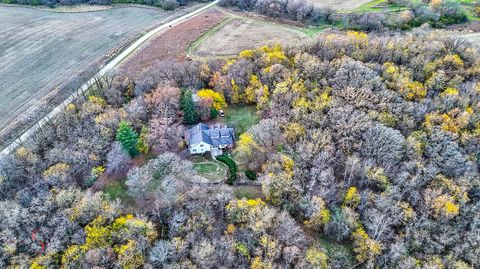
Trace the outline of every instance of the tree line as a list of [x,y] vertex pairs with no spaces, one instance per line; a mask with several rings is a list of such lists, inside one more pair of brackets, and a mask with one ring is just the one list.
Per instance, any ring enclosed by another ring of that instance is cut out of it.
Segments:
[[427,1],[389,0],[386,4],[407,9],[403,11],[393,12],[368,12],[363,11],[359,12],[354,11],[341,14],[336,14],[334,7],[317,7],[307,1],[295,0],[254,0],[250,1],[236,0],[221,0],[220,6],[232,7],[247,11],[256,12],[260,14],[274,18],[282,18],[300,22],[305,24],[314,26],[331,25],[337,25],[346,29],[367,31],[391,29],[399,29],[406,30],[426,24],[429,24],[434,27],[441,28],[451,24],[462,23],[468,21],[468,15],[464,7],[457,1],[450,0],[442,1],[435,0]]

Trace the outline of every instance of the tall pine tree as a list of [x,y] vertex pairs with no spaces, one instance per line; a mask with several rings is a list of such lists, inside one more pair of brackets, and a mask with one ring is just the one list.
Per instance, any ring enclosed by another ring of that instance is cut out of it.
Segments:
[[137,147],[139,136],[137,132],[132,128],[130,123],[125,121],[121,121],[117,130],[116,139],[122,146],[122,148],[132,157],[136,157],[139,153]]
[[190,90],[186,90],[188,91],[185,91],[182,97],[181,103],[181,107],[183,111],[184,123],[189,124],[189,125],[194,124],[198,122],[198,117],[193,99],[192,93]]

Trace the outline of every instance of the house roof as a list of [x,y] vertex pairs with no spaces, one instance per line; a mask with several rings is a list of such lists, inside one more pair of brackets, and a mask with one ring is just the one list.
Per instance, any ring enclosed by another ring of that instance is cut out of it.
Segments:
[[206,124],[200,123],[189,129],[190,140],[189,143],[191,145],[197,144],[203,142],[214,146],[225,145],[233,145],[234,141],[234,129],[225,127],[216,126],[210,127]]

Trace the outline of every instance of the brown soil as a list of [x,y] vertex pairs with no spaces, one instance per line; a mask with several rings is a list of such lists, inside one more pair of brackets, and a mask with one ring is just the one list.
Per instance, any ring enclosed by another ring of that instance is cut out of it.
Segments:
[[27,7],[0,5],[0,83],[0,148],[5,147],[18,136],[51,111],[97,72],[99,68],[120,50],[132,42],[132,40],[152,27],[184,14],[183,10],[174,13],[151,9],[128,7],[120,7],[102,11],[79,13],[68,13],[49,12]]
[[141,73],[155,65],[157,63],[166,60],[175,60],[182,61],[186,60],[186,53],[187,47],[204,33],[224,19],[224,14],[217,10],[210,10],[170,29],[165,32],[161,33],[144,45],[125,61],[120,68],[120,73],[133,77],[134,79],[139,77]]

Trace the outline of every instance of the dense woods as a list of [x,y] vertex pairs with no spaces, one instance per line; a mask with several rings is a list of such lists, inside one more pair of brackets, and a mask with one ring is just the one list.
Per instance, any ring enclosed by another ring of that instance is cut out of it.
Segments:
[[[469,43],[417,30],[406,34],[369,34],[353,31],[321,35],[313,42],[290,48],[273,45],[243,52],[233,59],[204,62],[159,62],[135,81],[126,77],[105,77],[81,100],[67,106],[63,115],[55,119],[30,142],[20,147],[2,162],[0,174],[0,268],[379,268],[480,268],[480,262],[480,154],[480,59]],[[226,106],[255,105],[261,121],[239,136],[233,156],[247,167],[261,185],[263,198],[237,199],[230,186],[209,184],[192,169],[192,163],[185,158],[183,135],[189,124],[211,116],[210,111]],[[128,192],[124,198],[102,191],[104,183],[123,180]],[[192,93],[201,99],[194,109]]]
[[[0,268],[365,268],[388,268],[451,269],[480,268],[480,153],[480,62],[478,51],[465,41],[446,37],[428,28],[468,21],[469,15],[459,1],[388,1],[384,4],[400,9],[394,12],[339,13],[294,0],[222,0],[221,5],[315,26],[332,25],[349,30],[344,32],[328,31],[311,42],[288,48],[273,44],[245,51],[230,59],[178,62],[157,60],[134,77],[127,73],[99,78],[91,89],[35,135],[0,162]],[[186,129],[199,122],[214,122],[221,109],[244,107],[255,109],[258,119],[252,126],[238,129],[235,149],[217,157],[218,164],[225,166],[225,179],[210,180],[196,169],[187,148]],[[41,1],[8,3],[42,5],[109,4],[113,1]],[[115,1],[173,8],[190,2],[174,0],[144,1]],[[408,30],[423,25],[409,33],[391,32],[387,29]]]

